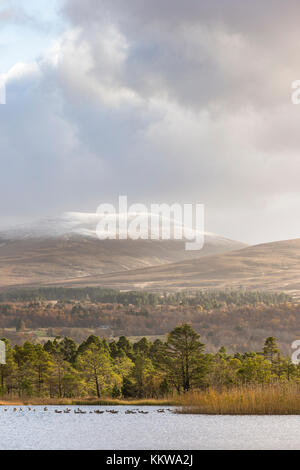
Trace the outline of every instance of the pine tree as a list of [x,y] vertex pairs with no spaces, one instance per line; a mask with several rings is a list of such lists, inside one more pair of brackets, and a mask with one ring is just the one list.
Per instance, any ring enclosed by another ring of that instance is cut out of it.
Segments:
[[186,392],[190,390],[195,384],[200,385],[206,372],[203,352],[204,348],[204,344],[199,341],[200,336],[193,330],[191,326],[187,324],[182,324],[184,325],[175,328],[168,336],[165,353],[166,355],[164,360],[168,374],[178,391],[182,390]]

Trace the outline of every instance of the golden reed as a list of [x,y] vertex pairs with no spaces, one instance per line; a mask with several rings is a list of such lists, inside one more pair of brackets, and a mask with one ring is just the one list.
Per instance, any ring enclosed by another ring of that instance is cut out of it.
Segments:
[[300,414],[300,385],[294,384],[275,384],[277,385],[259,386],[259,385],[235,387],[234,388],[217,390],[213,389],[209,389],[205,391],[191,392],[186,394],[179,399],[181,408],[178,409],[178,413],[191,414],[237,415],[296,415]]

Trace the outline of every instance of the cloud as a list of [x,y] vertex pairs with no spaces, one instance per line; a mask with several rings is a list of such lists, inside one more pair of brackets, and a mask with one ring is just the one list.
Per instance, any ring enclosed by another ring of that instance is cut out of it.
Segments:
[[[298,187],[300,135],[298,129],[299,109],[290,103],[290,83],[298,78],[297,21],[300,5],[292,0],[284,4],[276,0],[272,6],[266,1],[242,4],[236,0],[198,2],[133,0],[129,2],[100,0],[65,0],[64,14],[69,28],[35,64],[16,64],[7,74],[7,106],[0,108],[1,212],[3,216],[61,212],[67,210],[94,210],[102,202],[114,202],[119,194],[127,194],[131,202],[200,202],[206,204],[208,230],[250,242],[297,236],[300,225],[295,219],[295,209],[300,201]],[[284,217],[285,227],[277,222]]]
[[300,5],[294,0],[284,3],[275,0],[271,9],[268,1],[254,1],[246,5],[236,0],[226,0],[222,3],[217,0],[201,2],[194,0],[184,3],[180,0],[168,1],[163,3],[158,1],[137,0],[129,1],[125,9],[123,1],[90,0],[83,5],[79,0],[71,0],[66,3],[66,12],[74,25],[82,27],[85,34],[91,38],[101,24],[112,22],[126,37],[130,48],[124,74],[124,79],[146,93],[167,93],[174,99],[179,100],[185,105],[200,107],[206,105],[232,107],[236,106],[269,104],[286,98],[285,79],[298,68],[298,52],[297,47],[298,29],[297,18],[300,12]]

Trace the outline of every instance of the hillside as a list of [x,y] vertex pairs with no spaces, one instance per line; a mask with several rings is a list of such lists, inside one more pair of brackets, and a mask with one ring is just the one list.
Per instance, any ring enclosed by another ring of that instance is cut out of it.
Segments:
[[201,251],[186,251],[184,241],[172,240],[98,240],[95,231],[99,214],[71,214],[61,218],[44,220],[30,225],[22,226],[0,233],[0,287],[27,285],[42,285],[83,279],[88,282],[110,273],[125,272],[147,267],[164,265],[237,249],[246,245],[209,233],[205,233],[205,245]]
[[128,272],[94,277],[87,280],[72,280],[68,285],[80,286],[87,285],[100,285],[104,287],[110,287],[124,289],[168,290],[195,289],[212,289],[241,288],[286,291],[296,297],[300,297],[300,239],[291,240],[261,244],[226,253],[188,260],[161,266],[135,270]]

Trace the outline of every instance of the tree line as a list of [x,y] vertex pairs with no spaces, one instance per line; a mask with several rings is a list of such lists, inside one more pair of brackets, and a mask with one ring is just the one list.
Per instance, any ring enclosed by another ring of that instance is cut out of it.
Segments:
[[251,384],[265,384],[300,381],[300,366],[293,364],[290,359],[282,356],[274,337],[267,337],[261,351],[229,354],[223,346],[215,354],[207,353],[198,333],[188,324],[181,324],[173,329],[168,335],[166,341],[157,340],[151,343],[146,337],[134,343],[124,336],[110,342],[93,335],[79,345],[67,337],[47,341],[44,345],[31,343],[27,341],[21,346],[12,347],[7,339],[3,339],[6,345],[6,364],[0,366],[0,395],[8,397],[56,397],[63,398],[70,397],[157,398],[176,393],[180,394],[195,389],[220,388]]
[[267,305],[291,301],[291,297],[284,293],[258,291],[236,290],[215,291],[209,290],[185,291],[173,293],[166,293],[162,294],[143,291],[133,291],[123,292],[116,290],[98,287],[73,288],[55,287],[45,287],[32,289],[28,288],[24,289],[15,289],[0,293],[0,302],[28,302],[52,300],[69,301],[73,300],[80,301],[86,301],[106,303],[117,303],[127,306],[131,304],[138,307],[147,305],[154,306],[158,304],[169,305],[199,305],[206,310],[232,304],[239,306],[247,304],[254,305],[261,302]]

